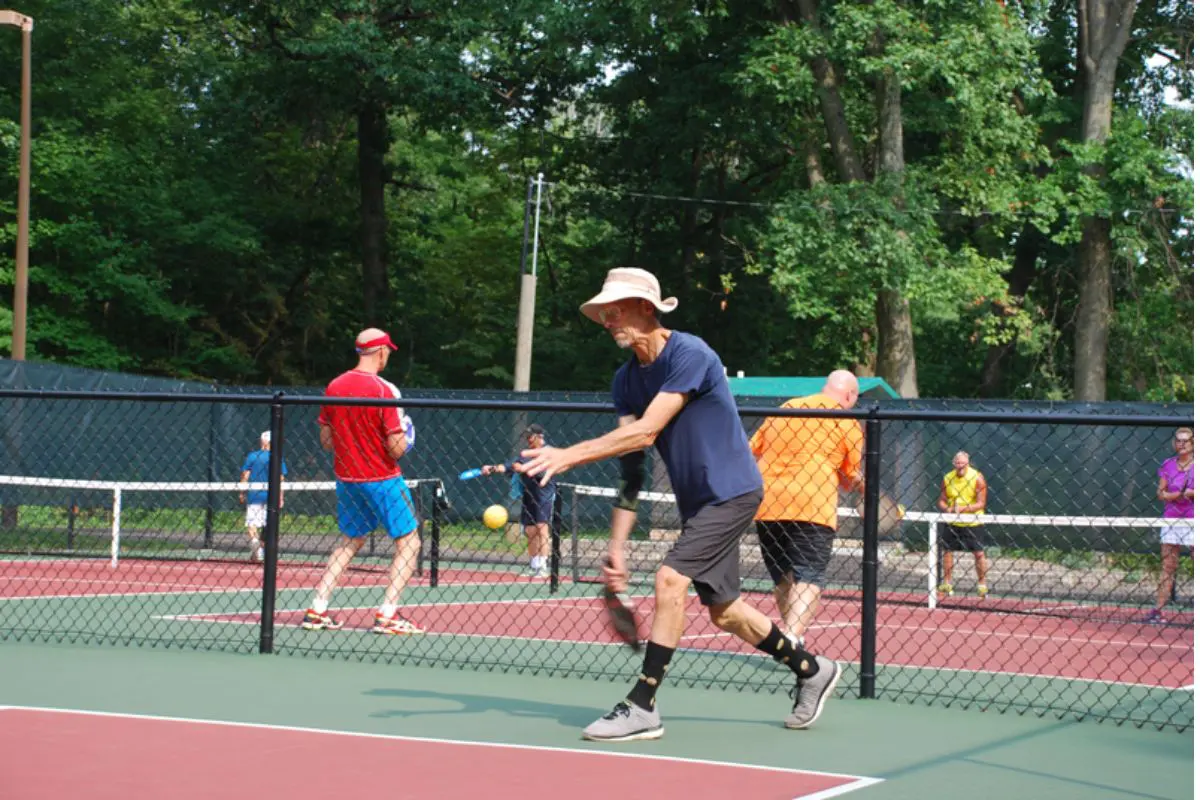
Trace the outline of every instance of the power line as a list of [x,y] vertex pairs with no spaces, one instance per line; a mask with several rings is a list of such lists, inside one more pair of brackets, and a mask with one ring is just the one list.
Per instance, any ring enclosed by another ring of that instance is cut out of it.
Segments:
[[[615,199],[634,198],[705,205],[770,209],[781,209],[787,207],[799,207],[817,211],[835,211],[852,213],[878,210],[864,206],[839,207],[833,210],[828,204],[816,203],[807,204],[792,202],[786,204],[731,200],[718,198],[693,197],[616,189],[608,186],[543,181],[543,186],[560,187],[606,195]],[[998,211],[986,210],[975,211],[948,209],[939,209],[927,212],[930,216],[950,216],[968,218],[981,218],[1007,216],[1032,218],[1039,215],[1029,212],[1014,211],[1007,214]],[[1144,209],[1113,209],[1112,216],[1133,213],[1145,215],[1155,212],[1180,213],[1183,209],[1151,206]],[[889,214],[918,214],[916,210],[896,208],[887,210]]]

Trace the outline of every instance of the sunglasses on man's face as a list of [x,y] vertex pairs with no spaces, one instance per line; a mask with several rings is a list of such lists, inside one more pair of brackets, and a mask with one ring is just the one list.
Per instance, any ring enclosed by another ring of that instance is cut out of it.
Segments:
[[1186,443],[1191,441],[1191,437],[1175,437],[1174,441],[1177,443]]

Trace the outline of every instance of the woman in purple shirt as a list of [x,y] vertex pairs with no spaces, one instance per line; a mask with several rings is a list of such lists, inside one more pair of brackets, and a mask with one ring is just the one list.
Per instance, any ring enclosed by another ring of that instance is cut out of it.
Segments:
[[[1194,547],[1194,489],[1195,485],[1193,455],[1194,451],[1193,432],[1192,428],[1180,428],[1175,431],[1174,438],[1175,457],[1166,459],[1159,468],[1157,498],[1165,503],[1163,516],[1166,521],[1161,530],[1161,547],[1162,569],[1158,586],[1156,605],[1147,618],[1148,622],[1163,623],[1162,611],[1169,600],[1182,547]],[[1187,522],[1173,522],[1169,520],[1190,520]]]

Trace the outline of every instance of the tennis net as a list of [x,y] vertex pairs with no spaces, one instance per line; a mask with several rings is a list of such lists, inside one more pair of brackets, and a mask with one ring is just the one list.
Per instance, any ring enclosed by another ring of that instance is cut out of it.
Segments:
[[[107,481],[0,475],[5,501],[18,508],[19,527],[0,536],[0,551],[11,554],[107,558],[114,567],[124,558],[148,558],[166,560],[253,560],[259,556],[251,548],[246,507],[242,499],[246,492],[267,491],[267,483]],[[283,484],[284,506],[279,518],[279,558],[286,561],[323,560],[340,536],[336,519],[336,484],[331,481],[296,481]],[[407,479],[418,519],[427,524],[443,483],[438,479]],[[361,556],[391,559],[391,549],[371,534]]]
[[[960,608],[1096,619],[1133,617],[1153,605],[1157,589],[1158,533],[1166,521],[1160,518],[1013,514],[991,514],[966,517],[934,511],[908,510],[896,529],[878,544],[878,602],[937,608]],[[597,581],[607,545],[610,510],[615,488],[561,483],[561,539],[563,574],[576,581]],[[638,527],[627,551],[634,585],[652,583],[654,572],[680,531],[672,493],[642,492]],[[833,552],[826,575],[825,597],[856,600],[862,597],[862,520],[857,509],[841,506]],[[938,540],[939,526],[967,520],[984,524],[987,534],[982,542],[988,563],[987,597],[979,597],[972,553],[955,553],[954,594],[938,591],[946,583]],[[743,590],[768,593],[773,587],[752,527],[745,532],[740,551]],[[1188,557],[1173,590],[1176,605],[1189,611],[1178,618],[1190,624],[1195,580]],[[1173,523],[1192,524],[1192,520],[1169,520]]]

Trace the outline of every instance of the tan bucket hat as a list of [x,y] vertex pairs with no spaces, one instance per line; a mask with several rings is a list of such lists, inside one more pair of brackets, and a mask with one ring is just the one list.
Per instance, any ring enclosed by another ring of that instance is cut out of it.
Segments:
[[620,300],[633,298],[648,300],[661,312],[668,313],[676,309],[679,301],[674,297],[662,298],[658,279],[650,272],[637,268],[617,268],[609,271],[601,292],[580,306],[581,312],[594,322],[601,323],[599,315],[600,307]]

